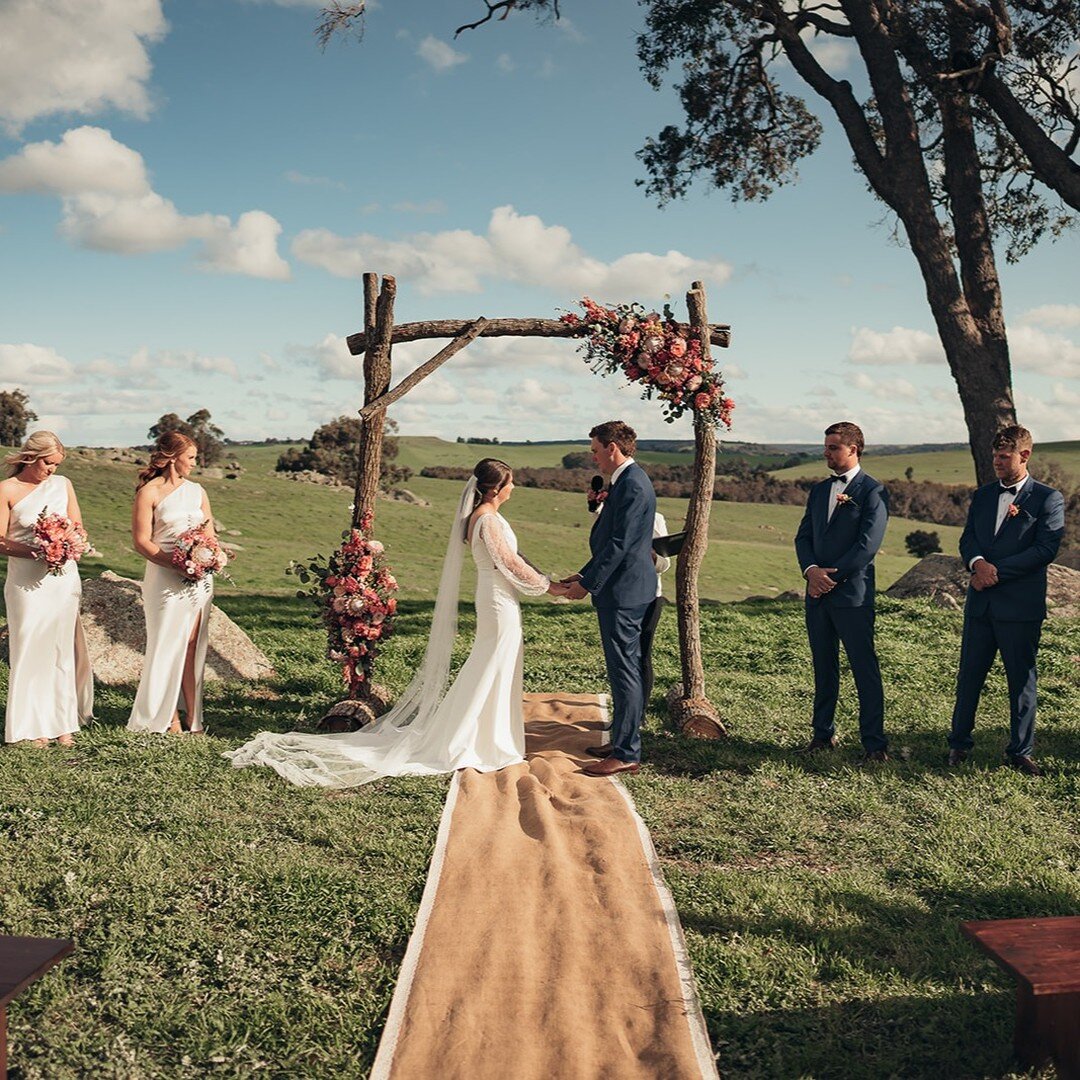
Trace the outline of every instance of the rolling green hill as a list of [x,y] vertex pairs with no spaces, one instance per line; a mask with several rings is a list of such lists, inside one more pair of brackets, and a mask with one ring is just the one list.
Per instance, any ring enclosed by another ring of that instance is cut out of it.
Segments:
[[[863,463],[868,472],[881,481],[905,479],[907,469],[912,468],[914,481],[929,480],[949,484],[974,484],[974,465],[968,450],[947,450],[924,453],[896,454],[877,456],[869,452],[864,456]],[[1080,481],[1080,440],[1036,444],[1035,455],[1037,460],[1057,462]],[[827,472],[821,459],[797,466],[775,471],[773,475],[786,479],[824,476]]]
[[[295,589],[295,581],[282,573],[289,561],[332,550],[349,520],[350,491],[296,482],[272,470],[281,447],[233,447],[230,452],[244,467],[237,480],[202,480],[224,530],[238,530],[241,535],[223,537],[241,548],[232,570],[239,592],[286,593]],[[712,509],[709,549],[701,576],[701,598],[717,601],[737,600],[750,595],[772,595],[801,584],[791,544],[802,512],[799,507],[716,502]],[[460,491],[459,482],[413,477],[408,487],[431,504],[430,509],[399,502],[380,502],[376,527],[400,580],[404,597],[432,598],[445,550],[450,516]],[[83,574],[93,574],[107,568],[126,576],[140,577],[144,563],[132,550],[129,529],[131,499],[137,470],[133,466],[82,457],[73,451],[62,468],[75,484],[87,527],[103,558],[86,561]],[[589,519],[583,494],[519,488],[504,512],[517,531],[523,551],[547,571],[576,572],[587,558]],[[886,586],[914,563],[904,550],[903,537],[920,524],[895,518],[878,561],[880,583]],[[672,532],[680,529],[686,513],[686,500],[662,499],[659,504]],[[954,551],[959,530],[935,525],[946,551]],[[442,448],[461,446],[472,458],[476,445],[441,443]],[[664,586],[673,597],[674,577],[668,574]],[[234,591],[223,583],[222,593]]]

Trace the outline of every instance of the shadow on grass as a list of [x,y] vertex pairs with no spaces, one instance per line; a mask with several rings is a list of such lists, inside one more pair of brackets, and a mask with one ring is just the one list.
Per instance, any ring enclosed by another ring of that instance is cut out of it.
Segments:
[[[725,949],[729,943],[771,954],[773,940],[812,958],[820,986],[843,981],[859,989],[876,985],[875,996],[823,1007],[768,1010],[705,1010],[722,1074],[788,1077],[954,1077],[1011,1075],[1014,983],[960,933],[961,921],[1077,914],[1076,897],[1065,892],[1015,886],[984,891],[933,887],[918,890],[923,903],[896,902],[856,889],[824,889],[818,898],[824,913],[820,922],[788,914],[740,914],[679,909],[685,930],[704,937],[707,950]],[[882,997],[881,988],[899,980],[926,984],[926,994]],[[972,993],[941,994],[942,985],[974,987]],[[1000,990],[982,990],[988,982]]]

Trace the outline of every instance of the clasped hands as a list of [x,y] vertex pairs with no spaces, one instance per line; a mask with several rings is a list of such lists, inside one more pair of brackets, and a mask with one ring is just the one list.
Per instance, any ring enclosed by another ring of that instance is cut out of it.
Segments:
[[589,594],[580,583],[580,574],[574,574],[557,582],[553,580],[549,585],[548,594],[573,600],[585,598]]
[[977,591],[982,591],[997,584],[999,579],[996,567],[985,559],[978,559],[972,568],[971,585]]
[[836,587],[837,583],[829,575],[837,572],[837,568],[826,568],[814,566],[806,570],[807,590],[810,597],[816,599],[822,597]]

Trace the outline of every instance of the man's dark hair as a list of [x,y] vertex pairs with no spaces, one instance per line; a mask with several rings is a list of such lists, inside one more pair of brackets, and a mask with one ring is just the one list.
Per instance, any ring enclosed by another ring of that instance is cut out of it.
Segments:
[[858,458],[861,457],[864,447],[864,437],[860,428],[854,423],[845,421],[832,424],[825,429],[824,435],[834,434],[840,437],[845,445],[855,446]]
[[602,423],[593,427],[589,433],[590,437],[598,439],[604,447],[614,443],[625,456],[632,456],[636,449],[636,432],[627,424],[619,419]]
[[992,441],[993,450],[1004,449],[1019,451],[1024,449],[1033,450],[1033,438],[1029,430],[1019,425],[1011,425],[1002,428],[996,433]]

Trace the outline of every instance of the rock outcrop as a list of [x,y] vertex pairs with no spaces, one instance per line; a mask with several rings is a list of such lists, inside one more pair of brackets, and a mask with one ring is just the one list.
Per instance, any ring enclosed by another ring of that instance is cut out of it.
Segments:
[[[886,590],[885,596],[897,598],[929,597],[942,607],[962,607],[970,576],[961,559],[943,554],[933,554],[924,558]],[[1048,567],[1047,607],[1050,617],[1080,617],[1080,571],[1054,563]]]
[[[145,642],[145,628],[140,583],[106,571],[98,578],[84,578],[81,617],[96,681],[106,686],[136,684],[141,673]],[[212,679],[262,680],[274,676],[272,665],[241,628],[216,606],[211,609],[205,678]],[[7,662],[7,633],[5,627],[0,645],[0,658]]]

